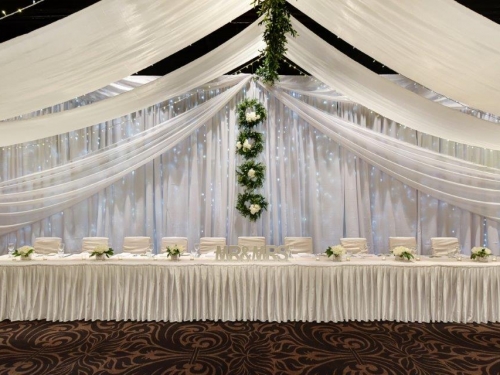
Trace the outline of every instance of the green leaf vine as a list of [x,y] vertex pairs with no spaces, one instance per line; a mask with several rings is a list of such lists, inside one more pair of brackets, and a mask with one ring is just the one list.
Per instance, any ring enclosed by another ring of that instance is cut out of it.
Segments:
[[236,144],[236,154],[241,156],[247,161],[236,168],[237,182],[244,188],[244,192],[238,194],[236,208],[242,216],[249,218],[250,221],[256,221],[267,208],[268,204],[265,198],[254,190],[262,188],[265,178],[266,165],[254,159],[264,150],[264,137],[262,133],[252,130],[256,126],[267,118],[267,113],[264,107],[255,99],[246,99],[237,106],[238,120],[238,124],[240,131]]
[[253,0],[253,6],[257,8],[258,15],[264,17],[260,24],[265,24],[264,39],[266,43],[266,47],[262,52],[264,57],[262,65],[258,69],[256,73],[264,82],[273,85],[275,81],[279,81],[279,76],[278,71],[280,63],[284,56],[287,50],[286,46],[287,42],[287,33],[294,37],[298,34],[293,27],[290,19],[291,15],[289,10],[286,4],[286,0]]

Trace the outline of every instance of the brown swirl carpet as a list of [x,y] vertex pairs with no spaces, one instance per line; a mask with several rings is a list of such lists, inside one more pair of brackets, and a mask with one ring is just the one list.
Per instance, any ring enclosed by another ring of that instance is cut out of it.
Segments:
[[345,374],[500,374],[500,324],[455,324],[437,323],[431,324],[380,322],[315,323],[209,322],[177,323],[145,322],[75,322],[61,323],[40,321],[30,322],[5,322],[0,322],[0,374],[145,374],[149,375],[160,374]]

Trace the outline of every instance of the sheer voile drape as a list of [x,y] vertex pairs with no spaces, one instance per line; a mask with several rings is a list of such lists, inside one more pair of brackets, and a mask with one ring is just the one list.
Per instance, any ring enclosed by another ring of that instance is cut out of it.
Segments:
[[346,95],[354,101],[390,119],[419,131],[445,139],[480,147],[496,150],[500,149],[500,128],[498,124],[472,117],[433,102],[405,89],[374,73],[347,57],[310,31],[293,18],[292,22],[299,35],[295,38],[289,38],[287,56],[294,62],[332,88]]
[[[315,251],[320,252],[343,237],[367,237],[371,252],[386,251],[389,236],[416,236],[419,240],[419,249],[424,253],[429,253],[429,238],[442,235],[459,237],[466,251],[473,245],[485,244],[498,251],[498,223],[423,193],[372,166],[312,126],[303,118],[282,103],[272,94],[257,88],[248,91],[248,95],[260,97],[268,108],[269,120],[260,129],[266,133],[265,161],[268,166],[266,184],[262,190],[271,207],[257,224],[250,224],[239,216],[234,208],[237,192],[234,173],[235,163],[234,146],[236,134],[234,103],[242,99],[241,92],[228,105],[220,107],[211,118],[167,151],[109,184],[97,178],[96,193],[80,203],[73,204],[46,218],[34,222],[0,238],[3,250],[13,239],[18,244],[31,243],[34,237],[51,235],[63,237],[70,250],[78,250],[82,237],[93,235],[109,237],[112,245],[120,250],[124,236],[143,235],[154,237],[157,243],[163,236],[186,236],[193,245],[202,236],[220,236],[228,238],[228,243],[236,243],[238,236],[258,235],[265,236],[268,243],[281,244],[286,236],[312,236],[315,240]],[[172,100],[116,121],[40,141],[1,149],[3,187],[16,188],[28,182],[51,187],[51,178],[37,182],[41,176],[54,174],[57,170],[49,170],[59,164],[64,169],[84,158],[89,151],[103,149],[97,154],[104,154],[133,141],[127,138],[143,130],[152,129],[143,133],[155,132],[154,126],[173,116],[190,116],[207,98],[229,90],[210,90],[207,85],[191,95],[182,95],[176,103]],[[310,98],[292,92],[294,107],[306,103],[325,112],[331,112],[377,132],[423,147],[411,151],[424,154],[424,147],[494,167],[500,167],[499,152],[467,147],[416,132],[387,120],[354,103]],[[288,79],[282,79],[289,89],[294,85],[298,91],[306,92],[315,84],[320,88],[324,84],[312,80]],[[478,176],[495,169],[478,167],[471,173]],[[65,190],[57,187],[44,190],[49,197]],[[451,167],[464,166],[470,172],[474,165],[455,161]],[[447,159],[430,152],[426,158]],[[428,167],[439,171],[440,162]],[[90,163],[89,170],[101,168]],[[105,143],[114,147],[101,149]],[[43,172],[29,177],[29,172]],[[20,211],[28,207],[20,204]],[[113,158],[104,159],[113,164]]]
[[[70,110],[28,118],[20,118],[10,121],[0,122],[0,131],[2,135],[0,139],[0,146],[22,143],[55,135],[87,127],[107,121],[150,106],[172,97],[177,96],[197,87],[202,83],[209,82],[238,67],[258,56],[260,50],[264,48],[265,44],[262,40],[262,30],[257,20],[240,33],[211,52],[173,72],[141,86],[99,102]],[[228,77],[227,80],[234,80],[238,78]]]
[[401,74],[435,91],[475,108],[500,115],[500,71],[498,67],[500,60],[500,26],[452,0],[427,0],[411,1],[389,0],[323,0],[293,1],[289,0],[289,3],[358,49]]
[[250,1],[232,0],[161,0],[157,1],[143,0],[103,0],[85,9],[41,29],[0,44],[0,119],[6,119],[65,101],[98,89],[141,70],[186,47],[221,27],[252,8]]

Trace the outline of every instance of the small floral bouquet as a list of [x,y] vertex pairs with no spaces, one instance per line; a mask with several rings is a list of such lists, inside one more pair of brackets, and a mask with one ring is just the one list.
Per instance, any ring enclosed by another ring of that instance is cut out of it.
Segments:
[[165,254],[166,252],[168,258],[170,256],[173,258],[171,259],[176,259],[181,255],[183,251],[181,247],[177,246],[177,244],[176,244],[172,246],[167,246],[166,249]]
[[410,260],[414,258],[414,256],[411,249],[408,248],[403,246],[398,246],[392,249],[392,251],[393,255],[398,258],[399,256],[399,259],[405,259]]
[[471,259],[482,258],[480,259],[485,259],[492,254],[491,250],[489,248],[483,247],[473,247],[471,250]]
[[246,113],[246,121],[249,122],[257,122],[261,118],[259,114],[256,114],[256,112],[248,112],[250,113]]
[[23,246],[14,251],[12,254],[15,257],[20,256],[22,260],[23,259],[29,259],[34,251],[34,248],[30,246]]
[[331,246],[326,249],[325,253],[326,253],[328,257],[334,256],[335,259],[340,259],[346,252],[345,248],[341,245],[337,245],[335,246]]
[[90,257],[95,256],[96,256],[96,259],[103,259],[105,255],[108,259],[109,257],[110,256],[114,254],[114,253],[113,249],[107,246],[103,245],[99,245],[95,247],[93,251],[90,255]]

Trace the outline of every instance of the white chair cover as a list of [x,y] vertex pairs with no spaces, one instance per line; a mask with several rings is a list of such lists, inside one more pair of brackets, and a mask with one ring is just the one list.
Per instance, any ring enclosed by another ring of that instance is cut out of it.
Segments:
[[57,253],[60,245],[62,241],[62,239],[58,237],[40,237],[35,239],[34,246],[35,253],[40,254],[46,254]]
[[226,238],[222,237],[204,237],[200,238],[200,254],[208,253],[216,250],[217,246],[225,246],[226,244]]
[[290,251],[292,254],[301,253],[313,253],[313,242],[311,237],[285,237],[284,242],[285,246],[289,246]]
[[265,237],[259,237],[255,236],[253,237],[238,237],[238,246],[243,246],[247,247],[249,251],[253,251],[254,247],[259,247],[257,248],[263,247],[266,245],[266,241]]
[[150,237],[125,237],[123,244],[123,253],[139,254],[143,254],[147,252],[150,247],[151,243]]
[[447,256],[459,252],[460,248],[458,239],[453,237],[437,237],[435,238],[431,238],[431,248],[433,256]]
[[82,252],[92,252],[95,248],[96,246],[100,245],[109,246],[108,238],[106,237],[86,237],[82,239]]
[[389,237],[389,248],[392,252],[392,249],[399,246],[403,246],[416,251],[417,244],[416,239],[415,237]]
[[183,252],[187,252],[189,251],[188,246],[188,241],[187,237],[162,237],[161,248],[159,252],[159,253],[163,253],[166,251],[166,247],[169,246],[177,245]]
[[340,241],[341,245],[345,248],[346,252],[350,252],[352,254],[363,253],[367,253],[368,251],[367,242],[366,238],[341,238]]

